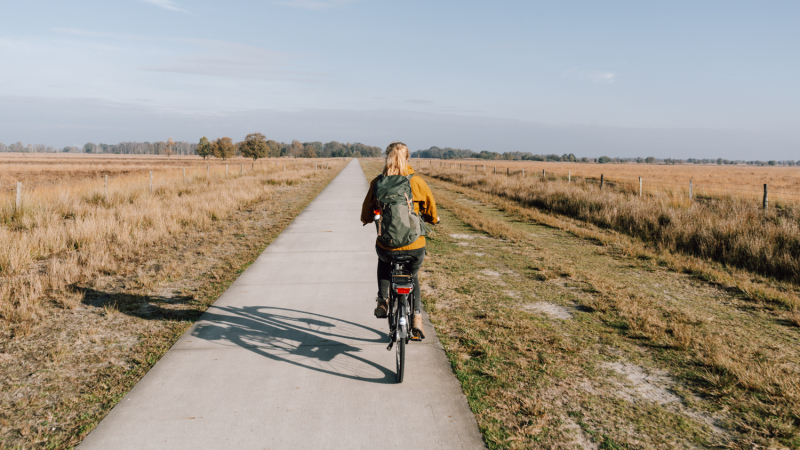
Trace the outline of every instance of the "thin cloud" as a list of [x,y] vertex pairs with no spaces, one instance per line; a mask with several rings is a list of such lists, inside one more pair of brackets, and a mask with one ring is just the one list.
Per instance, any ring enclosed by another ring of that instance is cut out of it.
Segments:
[[72,28],[60,28],[56,27],[50,29],[54,32],[67,35],[83,37],[92,37],[94,38],[107,36],[107,34]]
[[159,7],[165,9],[173,11],[182,12],[187,12],[186,10],[179,7],[173,2],[170,0],[141,0],[143,1]]
[[594,70],[579,70],[575,68],[571,68],[562,72],[562,75],[567,78],[583,81],[586,81],[598,84],[611,84],[615,82],[616,78],[616,74],[613,72]]
[[97,53],[96,48],[114,49],[111,53],[125,53],[131,55],[126,64],[138,70],[153,72],[185,74],[233,79],[303,82],[318,82],[330,77],[330,73],[305,69],[298,66],[299,56],[256,46],[210,39],[95,32],[86,30],[67,28],[52,28],[53,32],[69,37],[46,42],[10,41],[0,39],[0,49],[7,48],[15,52],[31,46],[41,47],[41,53],[64,53],[60,49],[67,46],[75,51]]
[[278,4],[310,10],[319,10],[335,8],[344,6],[348,4],[357,2],[362,0],[285,0],[285,1],[274,2]]
[[244,79],[261,79],[277,81],[319,81],[329,75],[325,73],[290,69],[285,61],[291,57],[284,53],[253,46],[228,42],[200,39],[181,39],[196,48],[192,53],[173,56],[160,65],[141,67],[142,70],[157,72],[167,72],[198,75],[216,76],[225,78]]

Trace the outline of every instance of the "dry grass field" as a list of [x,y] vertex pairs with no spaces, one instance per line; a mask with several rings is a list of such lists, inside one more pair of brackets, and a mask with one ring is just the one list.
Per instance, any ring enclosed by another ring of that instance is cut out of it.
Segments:
[[417,168],[438,167],[445,169],[457,169],[460,163],[465,171],[491,173],[496,169],[498,173],[506,174],[509,169],[512,175],[519,176],[523,169],[529,177],[541,177],[543,169],[548,178],[566,180],[570,174],[573,180],[585,179],[597,183],[603,174],[606,182],[619,185],[632,192],[639,192],[639,177],[643,178],[642,189],[644,194],[668,194],[680,198],[688,198],[690,179],[693,185],[693,195],[701,197],[744,199],[760,205],[763,195],[763,185],[768,183],[770,200],[776,204],[797,206],[800,202],[800,167],[783,167],[732,165],[700,165],[688,164],[664,165],[628,163],[624,164],[567,163],[557,162],[507,161],[459,160],[415,160],[414,164]]
[[[256,163],[239,161],[220,162],[197,164],[198,159],[130,158],[69,156],[61,158],[33,158],[21,165],[18,158],[8,158],[14,163],[6,164],[1,160],[3,179],[23,181],[22,208],[17,209],[15,195],[0,196],[0,247],[0,317],[12,323],[22,323],[37,318],[39,297],[99,273],[115,270],[115,262],[135,254],[140,248],[156,244],[170,235],[188,228],[201,232],[212,226],[215,221],[228,217],[236,207],[263,199],[275,184],[294,184],[313,173],[314,164],[323,165],[320,160],[269,161]],[[100,176],[110,175],[108,186]],[[150,171],[154,174],[151,188]],[[125,161],[134,161],[129,167]]]
[[[654,191],[640,197],[637,192],[623,186],[608,184],[601,189],[599,185],[582,178],[570,180],[558,179],[477,172],[463,169],[442,167],[426,167],[422,164],[421,172],[436,178],[503,197],[526,207],[534,207],[581,220],[605,228],[625,233],[663,249],[677,251],[741,268],[766,276],[789,281],[796,286],[800,281],[800,208],[793,205],[774,206],[764,210],[759,202],[738,198],[690,198],[663,191]],[[793,308],[800,308],[800,303],[793,299],[786,304]]]
[[[67,448],[76,444],[137,381],[225,288],[345,165],[344,160],[266,160],[262,164],[246,160],[204,162],[199,159],[88,157],[80,156],[29,158],[21,165],[17,156],[0,160],[3,180],[36,186],[24,191],[22,207],[17,211],[13,194],[0,197],[0,448]],[[109,174],[107,190],[99,176]],[[154,170],[152,192],[149,183],[149,170]]]
[[16,182],[23,182],[26,191],[36,190],[42,187],[58,187],[78,185],[88,185],[103,186],[103,176],[108,175],[112,183],[119,177],[133,176],[137,183],[149,183],[149,171],[160,172],[171,172],[175,177],[185,169],[189,177],[199,176],[207,172],[211,174],[224,174],[226,164],[230,174],[238,174],[243,168],[265,170],[272,168],[282,168],[285,163],[289,167],[313,167],[314,163],[321,164],[334,160],[320,159],[262,159],[255,162],[251,159],[238,157],[223,161],[216,158],[202,159],[196,156],[175,156],[171,157],[148,155],[69,154],[0,153],[0,194],[13,195]]
[[[423,300],[490,449],[556,448],[609,449],[626,448],[800,448],[800,315],[796,309],[798,285],[654,245],[632,235],[520,201],[502,190],[495,192],[491,181],[466,185],[462,177],[423,168],[420,172],[432,188],[443,218],[430,240],[422,274]],[[380,161],[364,162],[369,178],[379,171]]]

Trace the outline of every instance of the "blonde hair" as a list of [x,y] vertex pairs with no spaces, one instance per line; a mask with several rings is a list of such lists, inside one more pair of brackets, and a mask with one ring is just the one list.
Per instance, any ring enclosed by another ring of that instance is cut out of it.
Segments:
[[386,157],[385,166],[382,172],[384,176],[397,175],[407,176],[409,175],[407,163],[409,156],[409,151],[406,145],[401,142],[393,142],[386,148]]

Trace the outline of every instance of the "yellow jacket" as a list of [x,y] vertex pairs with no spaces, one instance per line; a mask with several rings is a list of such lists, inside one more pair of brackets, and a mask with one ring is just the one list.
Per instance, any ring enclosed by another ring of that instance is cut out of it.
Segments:
[[[439,220],[433,195],[430,189],[423,179],[418,176],[413,176],[410,181],[414,206],[414,210],[426,223],[436,224]],[[377,180],[377,177],[371,181],[370,186],[362,206],[361,221],[365,224],[374,222],[374,186]],[[376,240],[376,244],[383,249],[393,251],[412,250],[425,247],[426,241],[424,236],[420,236],[416,241],[404,247],[392,248],[386,247]],[[415,173],[411,166],[408,166],[409,175]]]

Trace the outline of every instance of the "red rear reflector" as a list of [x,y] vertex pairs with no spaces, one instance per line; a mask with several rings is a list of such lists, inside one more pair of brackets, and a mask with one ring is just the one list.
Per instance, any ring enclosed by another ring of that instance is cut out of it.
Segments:
[[412,288],[399,288],[399,287],[395,289],[398,294],[408,294],[411,292]]

